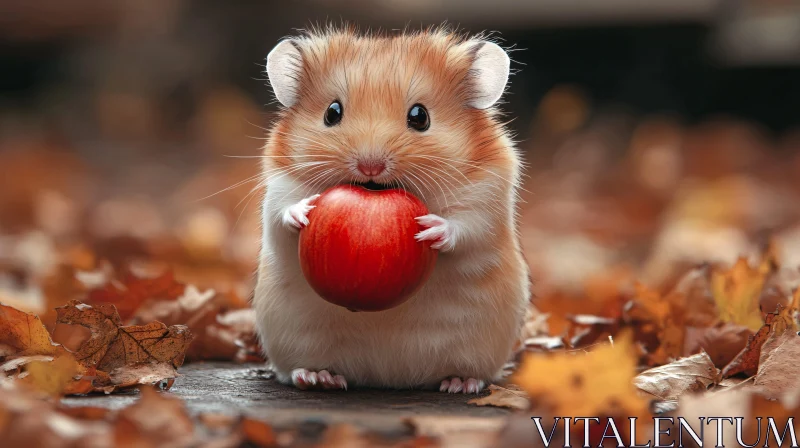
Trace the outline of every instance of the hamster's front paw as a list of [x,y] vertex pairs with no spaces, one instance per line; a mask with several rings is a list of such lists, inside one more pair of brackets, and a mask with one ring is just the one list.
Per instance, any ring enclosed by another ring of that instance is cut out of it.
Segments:
[[440,388],[440,392],[472,394],[476,394],[483,390],[485,386],[484,381],[481,381],[474,378],[470,378],[463,380],[458,377],[451,377],[453,378],[446,379],[441,382]]
[[418,217],[417,216],[416,221],[427,229],[420,232],[415,235],[416,241],[432,241],[431,248],[445,252],[453,250],[455,243],[455,238],[453,226],[445,219],[434,214],[430,214]]
[[321,195],[317,194],[306,198],[290,206],[285,209],[282,217],[282,221],[285,226],[296,229],[301,229],[309,224],[309,221],[307,215],[315,206],[311,204]]
[[347,383],[345,379],[342,375],[333,375],[326,370],[321,370],[317,372],[301,368],[291,371],[291,380],[294,386],[301,390],[316,389],[330,390],[331,389],[340,389],[347,390]]

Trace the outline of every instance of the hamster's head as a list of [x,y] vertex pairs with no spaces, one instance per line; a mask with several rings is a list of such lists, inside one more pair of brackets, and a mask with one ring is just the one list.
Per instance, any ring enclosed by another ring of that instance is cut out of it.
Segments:
[[510,60],[506,52],[494,42],[434,30],[390,36],[359,35],[351,31],[330,31],[283,40],[269,54],[266,65],[268,77],[277,99],[284,107],[269,137],[265,150],[266,169],[275,174],[284,175],[317,192],[335,184],[360,183],[374,188],[401,187],[420,195],[426,201],[457,195],[457,191],[497,172],[493,167],[509,164],[510,143],[493,107],[503,94],[509,74]]

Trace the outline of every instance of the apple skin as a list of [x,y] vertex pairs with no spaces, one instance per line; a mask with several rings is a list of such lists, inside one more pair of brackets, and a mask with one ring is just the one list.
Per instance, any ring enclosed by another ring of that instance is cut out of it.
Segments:
[[430,242],[419,242],[414,239],[415,234],[424,229],[414,219],[429,213],[426,206],[416,197],[402,189],[372,190],[357,185],[340,185],[327,190],[314,202],[315,208],[308,213],[309,224],[300,231],[298,251],[302,272],[312,288],[326,301],[357,311],[382,311],[398,306],[410,298],[428,279],[434,267],[438,251],[430,248]]

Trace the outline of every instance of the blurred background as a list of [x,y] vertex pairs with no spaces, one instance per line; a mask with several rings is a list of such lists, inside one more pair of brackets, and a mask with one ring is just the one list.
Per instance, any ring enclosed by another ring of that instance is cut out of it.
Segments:
[[593,296],[606,285],[637,279],[655,287],[666,285],[688,266],[703,262],[732,263],[739,255],[755,256],[771,241],[778,250],[781,265],[791,278],[800,262],[800,0],[534,0],[378,0],[220,1],[201,0],[0,0],[0,288],[6,298],[44,304],[48,277],[64,263],[91,271],[103,260],[120,263],[136,260],[171,264],[182,280],[248,295],[259,246],[256,190],[248,179],[258,172],[257,159],[225,157],[257,154],[276,108],[263,71],[264,57],[280,38],[315,23],[349,21],[371,29],[418,28],[446,21],[468,31],[494,30],[513,51],[515,69],[505,107],[528,165],[521,212],[523,245],[535,277],[537,297]]

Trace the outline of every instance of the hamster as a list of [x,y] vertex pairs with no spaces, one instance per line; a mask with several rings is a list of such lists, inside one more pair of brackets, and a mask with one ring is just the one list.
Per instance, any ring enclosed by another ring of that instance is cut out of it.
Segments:
[[[351,29],[326,29],[282,40],[267,56],[266,71],[275,95],[283,107],[268,135],[262,160],[266,189],[262,206],[263,239],[253,301],[260,340],[278,380],[302,389],[346,389],[350,386],[389,388],[433,388],[452,393],[477,393],[499,377],[518,339],[530,297],[530,279],[517,234],[516,213],[522,162],[495,106],[505,89],[510,71],[510,57],[498,44],[482,38],[459,35],[440,29],[384,35],[361,34]],[[431,213],[417,218],[421,231],[415,236],[440,252],[433,272],[425,285],[401,306],[381,312],[353,312],[325,301],[312,290],[302,274],[298,257],[298,237],[319,194],[333,185],[355,182],[369,186],[400,186],[423,200]]]

